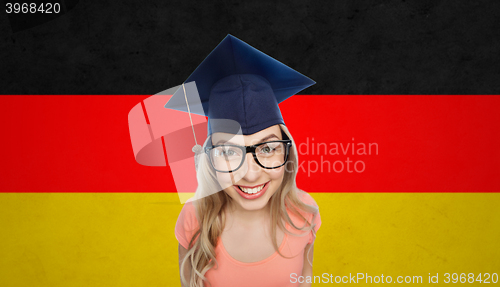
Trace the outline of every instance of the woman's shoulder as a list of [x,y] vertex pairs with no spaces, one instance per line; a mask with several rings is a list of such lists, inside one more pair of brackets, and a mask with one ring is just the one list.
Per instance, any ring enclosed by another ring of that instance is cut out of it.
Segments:
[[175,234],[177,239],[182,246],[187,249],[190,241],[193,236],[199,228],[198,221],[196,215],[196,209],[192,201],[188,201],[183,206],[176,223],[175,230]]
[[194,203],[193,205],[193,201],[187,201],[183,206],[179,215],[177,222],[177,224],[182,223],[189,226],[194,227],[194,225],[197,225],[196,209]]
[[292,221],[295,225],[299,227],[311,224],[314,232],[309,232],[309,236],[307,240],[310,245],[313,242],[316,235],[316,233],[321,225],[321,218],[319,213],[319,209],[318,205],[312,196],[308,193],[302,190],[297,190],[296,192],[298,201],[299,200],[304,204],[310,207],[298,206],[295,209],[298,214],[289,211],[288,213]]
[[289,214],[294,220],[301,221],[302,218],[309,220],[313,218],[315,214],[319,213],[318,205],[312,196],[308,193],[302,190],[297,189],[296,194],[296,199],[300,202],[291,202],[291,206],[287,208]]
[[304,203],[308,205],[312,205],[313,206],[318,207],[318,205],[312,196],[308,193],[302,190],[298,189],[297,191],[297,195],[300,200]]

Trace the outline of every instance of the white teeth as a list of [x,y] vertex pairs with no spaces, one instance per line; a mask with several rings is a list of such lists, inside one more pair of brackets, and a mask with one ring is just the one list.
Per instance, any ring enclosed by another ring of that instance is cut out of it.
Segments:
[[247,188],[239,186],[241,190],[248,194],[254,194],[262,190],[265,184],[262,185],[258,187],[252,188]]

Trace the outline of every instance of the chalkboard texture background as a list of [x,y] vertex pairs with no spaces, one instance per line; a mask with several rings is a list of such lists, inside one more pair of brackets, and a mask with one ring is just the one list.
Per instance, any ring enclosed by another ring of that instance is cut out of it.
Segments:
[[8,17],[0,17],[1,94],[153,94],[182,83],[204,58],[227,34],[231,34],[314,79],[317,84],[301,93],[308,94],[498,94],[500,87],[500,40],[499,1],[453,1],[437,0],[401,1],[281,1],[277,3],[269,1],[140,1],[89,1],[67,0],[61,2],[63,10],[60,16],[14,15],[1,11]]

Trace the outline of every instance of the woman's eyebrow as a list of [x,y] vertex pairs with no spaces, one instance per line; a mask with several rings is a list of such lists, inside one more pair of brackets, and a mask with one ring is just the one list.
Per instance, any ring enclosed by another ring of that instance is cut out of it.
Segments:
[[[274,134],[270,134],[260,140],[258,143],[261,143],[267,141],[268,139],[275,138],[279,139],[280,138],[276,135]],[[222,140],[220,140],[214,145],[227,144],[238,145],[233,143],[232,142],[223,140]]]
[[216,144],[215,142],[215,145],[226,144],[237,145],[233,143],[232,142],[223,140],[219,140]]
[[274,137],[278,139],[279,139],[277,135],[273,134],[269,134],[269,135],[263,138],[259,141],[259,143],[267,141],[267,140],[272,138]]

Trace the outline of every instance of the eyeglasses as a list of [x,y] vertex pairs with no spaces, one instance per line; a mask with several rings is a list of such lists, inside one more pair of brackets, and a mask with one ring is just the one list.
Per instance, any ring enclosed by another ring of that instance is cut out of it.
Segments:
[[[205,147],[205,151],[213,168],[218,172],[229,173],[236,171],[243,165],[247,153],[252,153],[255,162],[261,167],[267,169],[274,169],[283,166],[287,161],[290,147],[292,146],[292,141],[283,133],[285,140],[275,140],[248,146],[242,146],[229,144],[217,145],[212,145]],[[208,143],[211,143],[211,139],[209,139]]]

